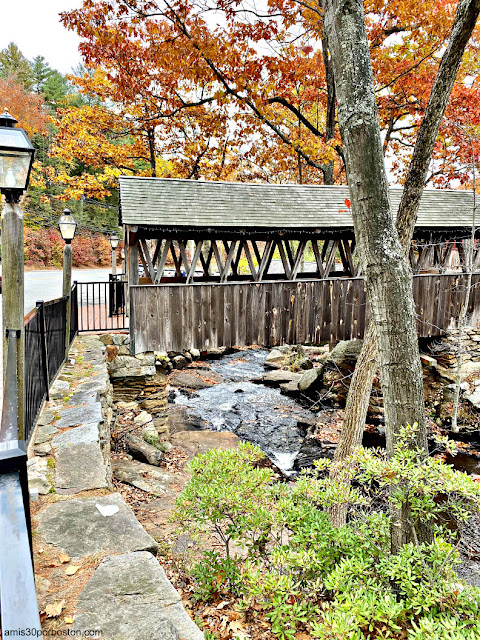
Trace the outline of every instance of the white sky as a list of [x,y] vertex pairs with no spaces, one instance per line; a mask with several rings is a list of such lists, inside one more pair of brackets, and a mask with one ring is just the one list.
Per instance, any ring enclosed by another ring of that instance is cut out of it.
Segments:
[[70,73],[73,67],[79,64],[81,60],[78,51],[79,39],[75,33],[65,29],[59,20],[59,12],[81,7],[82,0],[0,0],[0,50],[5,48],[10,42],[14,42],[26,57],[31,60],[38,55],[42,55],[52,68],[56,69],[62,73]]

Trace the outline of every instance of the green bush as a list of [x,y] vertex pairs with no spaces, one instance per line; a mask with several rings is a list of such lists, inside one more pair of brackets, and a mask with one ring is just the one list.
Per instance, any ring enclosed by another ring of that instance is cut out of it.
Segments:
[[[345,464],[343,477],[330,478],[328,461],[319,461],[314,472],[305,473],[293,484],[278,482],[273,471],[262,466],[263,452],[249,444],[241,444],[237,450],[221,451],[215,450],[194,459],[190,465],[192,477],[178,500],[174,518],[182,522],[182,529],[202,540],[212,539],[216,551],[207,550],[191,569],[197,585],[197,598],[205,600],[232,597],[239,599],[241,607],[259,612],[271,622],[273,634],[282,639],[293,640],[300,629],[321,640],[392,638],[412,640],[468,640],[480,637],[480,590],[466,585],[456,576],[458,531],[480,504],[480,489],[472,479],[434,458],[427,458],[411,447],[413,429],[403,430],[395,456],[389,460],[382,452],[362,449]],[[390,530],[399,508],[408,509],[413,538],[396,553],[391,553]],[[329,508],[339,502],[348,504],[348,524],[337,529],[330,523]],[[434,538],[422,540],[421,532],[424,522],[431,523]]]

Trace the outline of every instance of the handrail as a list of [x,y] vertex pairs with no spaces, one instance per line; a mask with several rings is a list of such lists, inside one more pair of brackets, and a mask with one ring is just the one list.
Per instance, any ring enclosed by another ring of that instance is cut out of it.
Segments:
[[3,407],[0,431],[0,530],[2,534],[2,541],[0,547],[0,624],[4,638],[15,633],[23,636],[27,633],[33,637],[41,637],[41,628],[35,588],[32,553],[27,467],[26,443],[18,439],[17,360],[17,342],[21,337],[19,331],[7,329],[7,363],[4,382],[4,392]]

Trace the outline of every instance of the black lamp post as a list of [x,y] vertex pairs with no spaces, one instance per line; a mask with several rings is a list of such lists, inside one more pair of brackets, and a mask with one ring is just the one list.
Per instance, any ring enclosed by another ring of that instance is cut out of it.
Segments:
[[3,267],[2,282],[3,332],[3,347],[4,370],[6,366],[8,353],[7,343],[9,334],[13,331],[17,338],[17,400],[18,422],[18,440],[24,440],[24,268],[23,223],[23,214],[18,202],[28,186],[35,150],[24,130],[15,127],[17,120],[6,112],[0,115],[0,192],[5,196],[6,204],[2,211],[2,259]]
[[14,126],[18,121],[7,112],[0,115],[0,190],[5,196],[8,203],[17,203],[22,194],[27,188],[35,153],[35,150],[24,130]]
[[62,216],[59,218],[58,225],[62,238],[65,242],[63,254],[63,296],[68,298],[66,314],[65,358],[68,357],[70,342],[70,320],[72,265],[72,248],[71,243],[74,238],[77,224],[69,209],[67,207],[63,212]]
[[118,247],[120,239],[118,233],[114,230],[110,235],[109,239],[112,250],[112,275],[116,277],[116,266],[117,268],[116,259],[116,250]]

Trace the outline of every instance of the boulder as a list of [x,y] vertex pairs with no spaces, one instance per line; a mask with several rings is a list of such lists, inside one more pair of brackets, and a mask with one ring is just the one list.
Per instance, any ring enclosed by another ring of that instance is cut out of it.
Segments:
[[228,431],[222,432],[214,432],[207,430],[203,431],[183,431],[172,434],[170,441],[173,446],[182,448],[187,454],[190,460],[196,455],[201,454],[213,449],[230,449],[238,447],[239,438],[234,434]]
[[278,386],[283,383],[292,382],[298,382],[302,376],[302,374],[290,371],[284,370],[274,370],[265,374],[262,378],[262,382],[267,385],[272,386]]
[[172,362],[174,370],[175,369],[181,369],[185,368],[188,364],[188,360],[182,355],[178,355],[174,357],[173,356]]
[[331,367],[340,367],[354,368],[363,346],[363,340],[351,340],[347,341],[341,341],[333,348],[325,362],[326,366]]
[[298,390],[301,392],[307,392],[316,390],[317,388],[321,388],[323,379],[323,368],[313,368],[308,370],[303,374],[298,382]]

